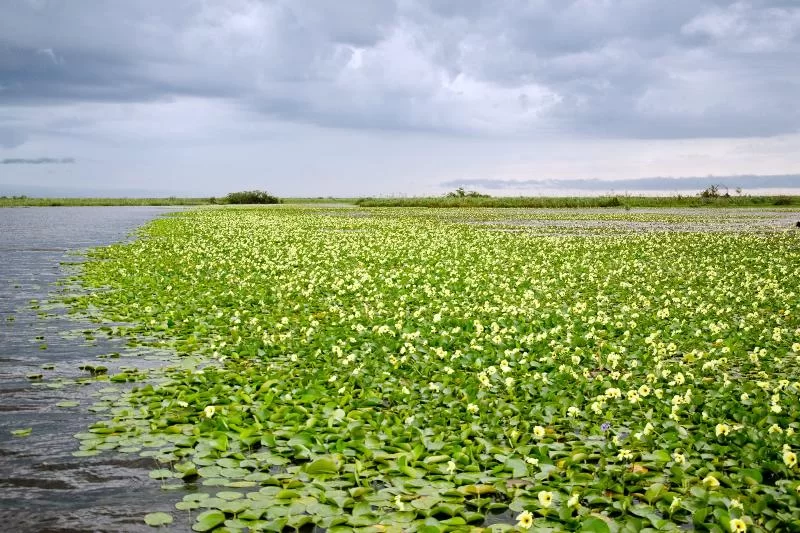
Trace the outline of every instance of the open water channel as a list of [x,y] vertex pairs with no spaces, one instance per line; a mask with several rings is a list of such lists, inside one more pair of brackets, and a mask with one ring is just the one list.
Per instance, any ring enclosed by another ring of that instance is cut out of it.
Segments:
[[[83,333],[98,326],[66,315],[66,310],[47,303],[63,289],[58,282],[68,277],[86,249],[128,239],[136,228],[170,209],[147,207],[49,207],[0,209],[0,531],[23,532],[154,531],[142,522],[145,514],[155,511],[173,511],[172,502],[180,500],[180,495],[162,492],[159,482],[147,477],[155,462],[135,454],[105,453],[91,457],[75,457],[79,442],[72,435],[86,430],[96,417],[89,409],[106,383],[77,384],[88,375],[79,369],[83,362],[101,363],[96,356],[126,351],[120,340],[98,336],[95,340]],[[169,531],[190,531],[191,519],[187,513],[172,513],[175,519]],[[143,357],[128,357],[122,361],[132,367]],[[13,436],[12,431],[31,428],[28,436]]]

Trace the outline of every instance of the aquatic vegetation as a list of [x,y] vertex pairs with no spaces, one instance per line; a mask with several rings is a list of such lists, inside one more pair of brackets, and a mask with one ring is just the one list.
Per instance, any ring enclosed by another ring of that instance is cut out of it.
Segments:
[[[98,378],[134,382],[128,393],[110,392],[102,401],[101,420],[79,435],[83,455],[113,450],[153,457],[165,464],[151,474],[168,488],[196,482],[202,488],[175,503],[176,510],[196,513],[195,530],[279,530],[314,525],[334,531],[447,531],[486,527],[493,530],[672,531],[689,528],[713,531],[777,531],[800,527],[800,268],[800,237],[793,231],[748,230],[738,223],[714,232],[669,231],[687,217],[660,213],[544,213],[484,211],[276,207],[195,210],[150,223],[137,241],[95,250],[80,276],[91,292],[70,304],[121,324],[113,333],[200,358],[200,366],[173,366],[138,378],[133,370]],[[527,219],[572,223],[549,234],[497,230],[497,226],[520,228]],[[652,232],[618,225],[611,232],[593,224],[602,219],[658,224]],[[705,214],[691,220],[712,223],[716,216]]]

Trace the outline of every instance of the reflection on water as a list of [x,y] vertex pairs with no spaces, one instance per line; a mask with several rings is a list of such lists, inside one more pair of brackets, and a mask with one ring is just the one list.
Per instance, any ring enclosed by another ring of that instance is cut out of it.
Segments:
[[[85,430],[95,417],[88,411],[98,390],[109,384],[75,384],[74,379],[87,375],[78,368],[83,362],[95,362],[98,355],[125,351],[119,341],[100,336],[88,343],[82,335],[65,335],[64,331],[87,330],[94,326],[66,317],[63,309],[43,305],[58,288],[55,283],[69,274],[69,264],[82,260],[74,252],[126,239],[135,228],[169,209],[148,207],[52,207],[0,209],[0,522],[4,531],[26,532],[67,531],[153,531],[143,523],[144,514],[155,511],[175,511],[171,504],[182,495],[162,492],[158,482],[147,477],[154,461],[134,454],[105,453],[94,457],[73,457],[79,443],[72,435]],[[191,523],[187,513],[173,513],[176,522],[169,528],[173,531],[188,531]],[[10,431],[31,427],[28,437],[14,437]],[[67,400],[79,402],[77,407],[59,407],[55,404]],[[128,357],[122,364],[134,367],[138,361]],[[51,315],[42,320],[40,313]]]

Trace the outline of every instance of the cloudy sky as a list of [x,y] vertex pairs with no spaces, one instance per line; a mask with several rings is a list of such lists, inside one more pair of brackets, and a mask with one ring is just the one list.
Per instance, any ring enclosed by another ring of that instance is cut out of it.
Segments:
[[370,0],[106,0],[14,0],[0,4],[0,193],[87,193],[219,195],[232,190],[256,188],[287,196],[438,194],[461,184],[496,195],[696,191],[714,182],[747,192],[800,191],[800,5],[797,0]]

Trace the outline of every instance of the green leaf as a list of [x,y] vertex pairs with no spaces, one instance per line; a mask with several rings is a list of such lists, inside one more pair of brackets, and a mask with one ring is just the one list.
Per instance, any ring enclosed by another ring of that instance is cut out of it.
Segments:
[[760,470],[753,468],[748,469],[743,469],[738,472],[745,480],[748,484],[755,485],[763,483],[763,476]]
[[655,483],[649,487],[645,493],[645,498],[651,505],[663,497],[667,493],[665,486],[661,483]]
[[528,472],[527,464],[521,459],[517,458],[510,458],[505,461],[506,467],[510,468],[514,477],[519,478],[526,476]]
[[580,531],[584,532],[597,533],[612,533],[609,526],[604,520],[597,518],[591,517],[586,519],[581,523],[581,527]]
[[150,526],[158,527],[171,524],[173,522],[173,518],[170,514],[163,512],[155,512],[153,513],[148,513],[144,518],[145,523]]
[[309,475],[314,476],[336,474],[338,471],[338,464],[333,458],[327,457],[320,457],[306,466],[305,470]]
[[193,530],[199,532],[206,532],[214,529],[225,521],[225,514],[215,509],[213,510],[209,510],[202,513],[198,516],[192,527]]
[[157,469],[149,472],[149,477],[153,479],[166,479],[174,477],[174,472],[168,469]]

